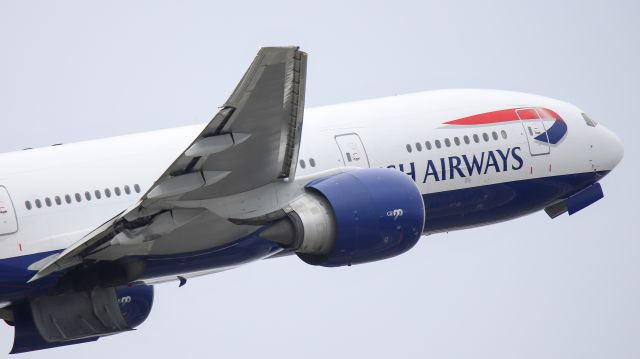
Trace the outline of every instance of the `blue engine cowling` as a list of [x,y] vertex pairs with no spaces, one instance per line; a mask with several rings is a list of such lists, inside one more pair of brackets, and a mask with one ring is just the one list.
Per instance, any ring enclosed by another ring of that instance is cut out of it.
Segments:
[[151,310],[153,302],[153,286],[140,285],[139,286],[110,288],[95,288],[89,291],[64,293],[53,296],[38,297],[28,301],[17,302],[12,305],[14,317],[15,334],[13,347],[11,353],[19,353],[94,341],[105,335],[131,330],[145,321]]
[[304,253],[296,253],[302,260],[309,264],[329,267],[333,267],[370,262],[390,258],[406,252],[415,245],[422,233],[425,221],[425,210],[422,197],[414,181],[403,173],[392,169],[362,169],[343,173],[330,177],[313,181],[305,187],[309,190],[319,193],[329,204],[335,225],[335,239],[329,252],[324,254]]
[[121,313],[130,330],[138,326],[144,322],[150,314],[153,304],[154,295],[153,286],[137,285],[138,286],[124,287],[120,287],[116,288],[116,293]]

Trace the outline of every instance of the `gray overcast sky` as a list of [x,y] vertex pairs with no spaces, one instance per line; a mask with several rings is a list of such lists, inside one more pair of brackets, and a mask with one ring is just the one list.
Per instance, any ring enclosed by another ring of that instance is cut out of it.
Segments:
[[[99,358],[211,356],[230,358],[261,357],[295,358],[358,357],[381,358],[640,358],[640,245],[637,230],[638,185],[638,114],[640,71],[640,4],[636,1],[353,1],[201,1],[0,1],[0,152],[208,121],[231,92],[260,46],[297,44],[309,53],[307,107],[440,88],[471,87],[506,89],[542,94],[572,102],[618,134],[625,144],[626,158],[603,183],[606,199],[576,215],[549,220],[543,212],[507,223],[425,238],[409,253],[383,262],[338,269],[312,268],[293,258],[256,263],[237,270],[190,281],[185,288],[169,285],[157,287],[154,311],[138,331],[105,338],[95,343],[22,355],[26,358]],[[8,325],[0,327],[0,351],[9,352],[13,335]]]

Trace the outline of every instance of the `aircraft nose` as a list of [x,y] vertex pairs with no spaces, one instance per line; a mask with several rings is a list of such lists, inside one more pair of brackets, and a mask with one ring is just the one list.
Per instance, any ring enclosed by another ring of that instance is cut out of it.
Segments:
[[618,136],[608,129],[606,127],[602,126],[603,133],[604,146],[606,153],[605,160],[607,169],[611,170],[619,164],[622,159],[624,155],[624,148],[621,141]]

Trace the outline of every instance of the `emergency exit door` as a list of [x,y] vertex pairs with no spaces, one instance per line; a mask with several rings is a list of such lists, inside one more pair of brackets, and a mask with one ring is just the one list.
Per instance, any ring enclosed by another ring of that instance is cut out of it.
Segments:
[[4,186],[0,186],[0,235],[10,234],[17,232],[18,228],[16,216],[14,208],[8,192]]
[[370,164],[363,144],[359,136],[354,133],[345,134],[336,136],[335,139],[341,153],[344,165],[351,167],[356,167],[369,168]]

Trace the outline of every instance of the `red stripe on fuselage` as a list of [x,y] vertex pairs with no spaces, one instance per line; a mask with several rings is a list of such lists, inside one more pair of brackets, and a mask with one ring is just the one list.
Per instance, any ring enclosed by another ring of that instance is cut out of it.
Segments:
[[555,111],[545,108],[537,108],[538,112],[539,112],[541,117],[544,119],[552,118],[558,120],[563,121],[563,120]]
[[453,120],[445,123],[445,124],[456,125],[476,125],[489,124],[522,120],[545,119],[554,118],[552,119],[562,120],[556,112],[545,108],[512,108],[484,113]]

